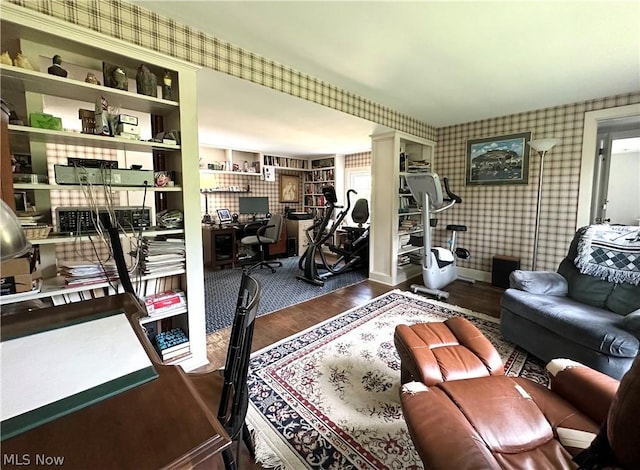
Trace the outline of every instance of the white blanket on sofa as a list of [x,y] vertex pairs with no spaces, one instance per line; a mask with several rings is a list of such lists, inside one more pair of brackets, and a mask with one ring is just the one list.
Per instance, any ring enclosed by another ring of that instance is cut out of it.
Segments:
[[640,226],[619,226],[603,224],[589,226],[580,239],[578,245],[578,254],[574,262],[581,273],[594,276],[615,283],[625,282],[635,285],[640,285]]

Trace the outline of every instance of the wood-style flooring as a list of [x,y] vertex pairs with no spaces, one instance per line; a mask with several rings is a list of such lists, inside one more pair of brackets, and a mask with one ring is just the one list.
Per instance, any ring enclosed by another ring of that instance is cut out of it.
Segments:
[[[393,289],[410,290],[410,284],[423,284],[419,275],[418,277],[394,287],[368,280],[260,317],[256,321],[252,350],[256,351],[356,306],[361,305],[372,299]],[[446,302],[499,318],[500,306],[500,299],[504,290],[482,282],[471,284],[461,281],[456,281],[445,288],[450,294]],[[208,355],[210,363],[205,369],[220,369],[224,364],[230,328],[208,335]],[[241,470],[257,470],[263,468],[254,462],[244,445],[241,445]],[[233,444],[235,454],[236,443]]]

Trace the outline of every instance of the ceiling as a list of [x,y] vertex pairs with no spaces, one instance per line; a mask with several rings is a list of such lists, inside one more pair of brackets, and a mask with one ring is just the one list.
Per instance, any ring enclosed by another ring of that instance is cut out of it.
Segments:
[[[434,126],[440,127],[640,90],[640,1],[598,1],[538,2],[515,1],[445,1],[398,2],[394,1],[311,2],[231,1],[156,1],[136,0],[131,2],[332,84]],[[207,69],[199,73],[199,117],[201,142],[291,155],[300,154],[349,153],[370,148],[369,134],[376,128],[375,124]]]

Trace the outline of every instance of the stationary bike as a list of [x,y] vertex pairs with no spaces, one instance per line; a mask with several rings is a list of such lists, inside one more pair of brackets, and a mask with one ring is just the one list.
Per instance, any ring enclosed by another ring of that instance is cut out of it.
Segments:
[[[331,227],[327,230],[336,209],[343,209],[338,204],[334,186],[324,186],[322,190],[326,206],[324,217],[307,229],[306,234],[309,244],[299,261],[299,268],[304,272],[296,278],[318,286],[323,286],[326,278],[359,268],[368,264],[369,241],[369,227],[363,227],[369,216],[367,199],[359,199],[355,204],[352,214],[353,221],[358,223],[358,227],[344,227],[348,237],[342,249],[328,242],[333,236],[351,208],[351,194],[357,194],[355,190],[351,189],[347,191],[347,207],[339,213]],[[328,262],[326,255],[321,246],[326,244],[330,251],[338,255],[337,260],[333,263]],[[316,260],[316,254],[320,259],[320,264]],[[325,271],[320,274],[319,269]]]
[[448,299],[449,293],[441,289],[458,278],[456,263],[456,256],[462,259],[470,258],[470,251],[455,246],[457,232],[466,231],[466,226],[460,225],[447,225],[447,230],[453,231],[448,248],[432,247],[431,228],[437,224],[437,219],[432,219],[432,215],[440,213],[450,209],[456,204],[462,203],[462,199],[450,191],[447,178],[443,180],[447,198],[443,198],[442,189],[438,175],[434,173],[419,173],[405,175],[406,182],[413,196],[422,207],[423,217],[423,228],[424,254],[422,262],[422,270],[424,286],[415,284],[410,286],[414,293],[419,292],[435,296],[440,299]]

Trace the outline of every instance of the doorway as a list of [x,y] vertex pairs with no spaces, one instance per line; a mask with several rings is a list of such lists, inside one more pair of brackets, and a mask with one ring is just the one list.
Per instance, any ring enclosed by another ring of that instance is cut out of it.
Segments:
[[576,229],[590,224],[592,220],[593,195],[596,169],[596,163],[599,152],[597,135],[600,129],[608,124],[622,123],[629,124],[629,119],[636,123],[636,129],[640,128],[640,103],[618,107],[586,112],[584,120],[583,139],[582,145],[578,202],[576,222]]
[[[345,169],[345,179],[346,185],[345,192],[349,189],[355,190],[357,194],[353,197],[352,201],[354,204],[356,200],[363,198],[367,200],[370,209],[371,195],[371,169],[368,167],[364,168],[349,168]],[[353,226],[358,225],[351,219],[351,213],[345,218],[345,224]]]
[[605,121],[598,128],[597,144],[598,152],[595,162],[592,199],[590,223],[605,223],[629,225],[640,225],[640,219],[640,150],[640,127],[636,119],[615,120],[611,122]]

